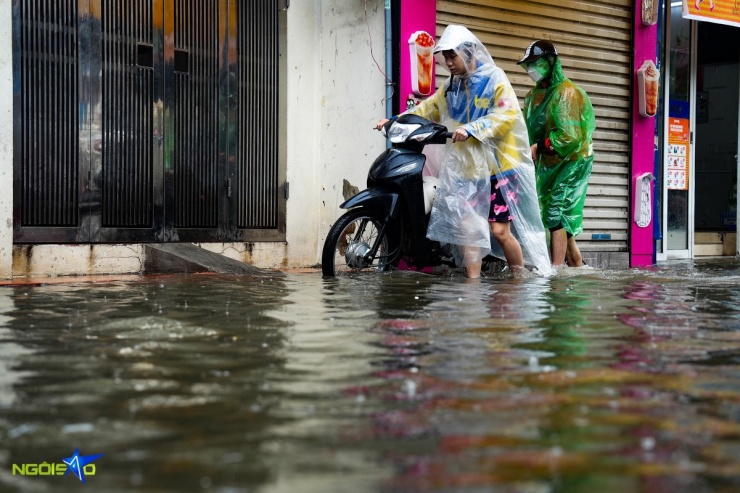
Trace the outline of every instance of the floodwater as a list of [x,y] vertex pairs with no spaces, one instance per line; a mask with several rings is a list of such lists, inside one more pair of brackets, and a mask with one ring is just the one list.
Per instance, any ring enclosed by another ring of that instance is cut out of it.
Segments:
[[[462,277],[401,273],[322,280],[319,274],[280,274],[252,278],[204,275],[153,277],[106,283],[0,287],[0,492],[384,492],[621,493],[740,492],[740,262],[716,259],[625,271],[571,270],[551,279],[498,277],[470,283]],[[77,450],[82,457],[103,454],[87,466],[84,486],[74,474],[49,476],[50,471]]]

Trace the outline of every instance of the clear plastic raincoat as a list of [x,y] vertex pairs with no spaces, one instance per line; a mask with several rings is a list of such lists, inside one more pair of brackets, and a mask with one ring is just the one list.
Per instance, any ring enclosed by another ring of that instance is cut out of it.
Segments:
[[564,75],[560,59],[556,58],[547,84],[540,83],[526,95],[523,109],[531,143],[549,138],[553,152],[541,152],[538,157],[536,176],[543,222],[547,228],[555,228],[561,225],[569,233],[575,236],[583,231],[583,209],[586,197],[586,191],[593,164],[594,157],[592,140],[595,124],[593,107],[586,93]]
[[[455,255],[459,265],[474,263],[490,253],[504,259],[503,252],[497,242],[491,239],[488,219],[491,196],[490,177],[494,175],[499,178],[500,192],[504,193],[513,220],[511,226],[512,232],[521,245],[526,265],[536,268],[543,276],[552,273],[537,197],[534,169],[525,122],[515,93],[502,69],[496,66],[484,45],[466,27],[451,25],[444,32],[434,49],[439,59],[442,51],[453,50],[465,61],[467,72],[463,75],[453,75],[430,97],[408,112],[443,124],[453,132],[462,126],[472,137],[463,142],[453,143],[449,141],[441,158],[439,177],[440,183],[431,213],[427,235],[430,239],[456,246],[478,247],[479,255],[471,255],[469,248],[464,258],[459,252]],[[517,180],[504,180],[512,174],[517,174]]]

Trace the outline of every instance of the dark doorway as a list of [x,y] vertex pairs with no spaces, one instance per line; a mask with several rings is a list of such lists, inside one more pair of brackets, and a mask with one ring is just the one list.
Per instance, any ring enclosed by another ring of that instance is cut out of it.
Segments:
[[696,79],[695,198],[695,231],[700,232],[722,232],[735,231],[737,210],[738,136],[740,131],[738,125],[740,89],[740,46],[737,42],[739,28],[712,23],[698,22],[698,45]]

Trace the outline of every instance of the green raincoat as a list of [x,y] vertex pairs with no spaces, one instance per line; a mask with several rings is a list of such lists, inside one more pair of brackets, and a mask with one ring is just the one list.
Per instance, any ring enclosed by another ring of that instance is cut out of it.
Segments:
[[539,153],[536,165],[537,188],[544,226],[549,229],[562,225],[567,232],[575,236],[583,230],[583,209],[586,197],[586,190],[594,159],[592,138],[595,127],[595,119],[592,105],[587,94],[563,74],[561,62],[556,58],[549,86],[543,88],[539,84],[526,95],[523,110],[531,144],[549,138],[553,151]]

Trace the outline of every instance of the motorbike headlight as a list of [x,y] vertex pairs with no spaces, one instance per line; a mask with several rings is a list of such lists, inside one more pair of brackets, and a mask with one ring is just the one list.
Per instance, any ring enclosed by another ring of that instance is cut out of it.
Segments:
[[410,134],[422,126],[418,124],[403,124],[398,122],[394,122],[390,127],[387,134],[387,138],[393,143],[400,143],[404,142],[409,138]]
[[434,134],[434,132],[427,132],[425,133],[418,134],[410,137],[409,140],[418,141],[423,141],[425,140]]

